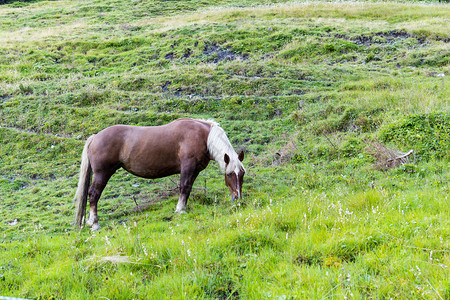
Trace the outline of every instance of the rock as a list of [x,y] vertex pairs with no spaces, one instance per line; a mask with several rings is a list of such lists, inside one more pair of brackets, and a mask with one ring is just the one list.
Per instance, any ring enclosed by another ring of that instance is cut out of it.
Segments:
[[19,223],[18,220],[19,219],[14,219],[13,221],[9,222],[7,222],[8,225],[13,226],[17,225]]

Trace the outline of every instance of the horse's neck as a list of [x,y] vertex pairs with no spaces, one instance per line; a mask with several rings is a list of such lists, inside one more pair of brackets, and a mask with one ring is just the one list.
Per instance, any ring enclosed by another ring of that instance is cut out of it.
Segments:
[[231,144],[228,139],[227,135],[223,129],[217,125],[212,125],[208,137],[207,144],[208,150],[211,156],[219,165],[222,172],[226,172],[225,167],[226,167],[224,159],[224,155],[227,154],[230,158],[231,163],[239,159]]

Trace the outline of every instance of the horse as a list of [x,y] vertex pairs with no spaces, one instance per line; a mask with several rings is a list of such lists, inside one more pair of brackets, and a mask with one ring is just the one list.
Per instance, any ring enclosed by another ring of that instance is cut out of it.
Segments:
[[216,121],[182,118],[162,126],[147,126],[115,125],[104,129],[98,133],[91,136],[86,140],[82,153],[78,186],[74,199],[76,208],[75,217],[75,226],[81,229],[86,211],[87,200],[89,195],[89,217],[86,223],[94,231],[100,229],[99,220],[97,212],[97,203],[108,181],[115,172],[121,168],[134,175],[149,179],[161,178],[175,174],[180,174],[180,193],[175,213],[186,213],[186,204],[194,182],[201,171],[205,169],[211,160],[216,161],[219,165],[221,172],[225,174],[225,183],[228,187],[233,201],[238,198],[242,198],[242,188],[245,169],[242,163],[244,159],[244,152],[236,153],[225,132]]

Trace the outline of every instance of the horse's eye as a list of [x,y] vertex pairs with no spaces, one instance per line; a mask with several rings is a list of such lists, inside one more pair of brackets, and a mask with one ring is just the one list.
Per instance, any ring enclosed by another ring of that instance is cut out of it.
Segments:
[[225,175],[229,178],[231,178],[231,174],[232,173]]

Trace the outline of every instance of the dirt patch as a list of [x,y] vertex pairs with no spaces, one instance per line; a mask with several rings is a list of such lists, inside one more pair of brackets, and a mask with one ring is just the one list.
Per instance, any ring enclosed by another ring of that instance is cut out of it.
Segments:
[[243,60],[247,59],[247,57],[239,54],[237,54],[230,48],[224,48],[218,45],[214,44],[206,44],[204,48],[203,53],[207,58],[208,63],[209,62],[218,63],[224,61],[230,61],[238,59],[242,59]]
[[189,48],[187,48],[184,53],[182,57],[182,59],[186,59],[190,57],[193,53],[193,51]]
[[[171,61],[176,60],[182,61],[187,59],[191,57],[203,60],[210,63],[218,63],[224,61],[232,61],[237,59],[246,60],[248,57],[248,55],[242,55],[237,53],[230,47],[223,47],[215,43],[211,44],[205,44],[202,53],[202,55],[194,56],[194,51],[190,48],[185,49],[181,57],[172,51],[164,55],[164,58]],[[198,47],[198,42],[196,42],[195,47]],[[174,46],[171,47],[174,48]]]
[[11,96],[6,94],[4,95],[0,95],[0,102],[5,102],[9,100],[10,98],[11,100]]
[[168,92],[169,89],[168,88],[171,84],[172,86],[172,81],[166,81],[161,87],[164,92]]
[[425,44],[426,40],[425,37],[420,37],[402,30],[394,30],[387,32],[381,32],[375,33],[371,35],[362,35],[355,37],[347,37],[349,36],[339,34],[335,35],[336,38],[345,39],[343,40],[351,41],[358,45],[370,46],[376,44],[392,44],[396,42],[408,39],[413,38],[417,40],[419,44]]
[[174,59],[174,54],[175,53],[172,52],[168,53],[165,55],[165,59],[172,60]]

